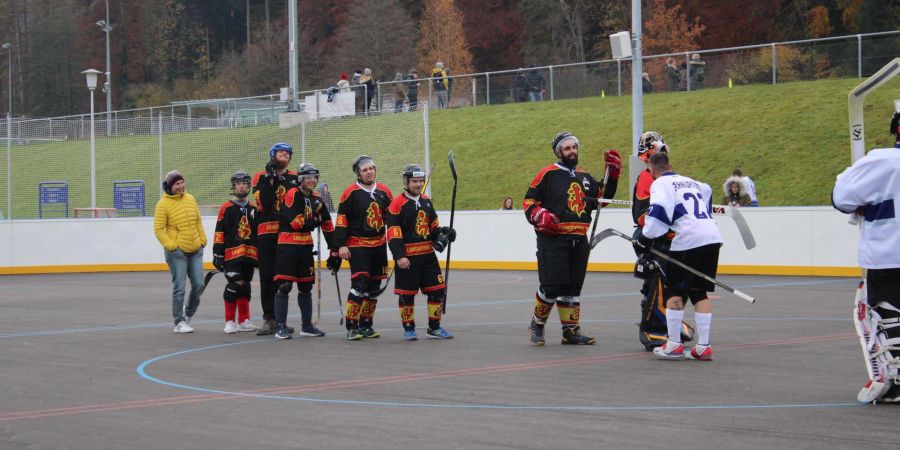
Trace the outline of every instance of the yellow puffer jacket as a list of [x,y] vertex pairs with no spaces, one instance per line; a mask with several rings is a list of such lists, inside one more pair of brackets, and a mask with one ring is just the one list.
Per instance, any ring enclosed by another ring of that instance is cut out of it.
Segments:
[[186,193],[174,195],[166,194],[158,201],[155,211],[154,230],[158,240],[167,251],[173,251],[177,248],[186,253],[192,253],[196,252],[206,245],[207,241],[196,200],[191,194]]

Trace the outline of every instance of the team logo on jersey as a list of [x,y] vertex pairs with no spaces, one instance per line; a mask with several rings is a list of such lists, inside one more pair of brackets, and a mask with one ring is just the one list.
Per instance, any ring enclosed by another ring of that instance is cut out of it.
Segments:
[[246,240],[250,238],[251,234],[251,230],[247,216],[241,216],[236,233],[237,237],[241,240]]
[[384,225],[381,208],[377,202],[371,202],[367,210],[366,225],[370,228],[374,230],[380,230]]
[[307,204],[305,208],[303,214],[306,219],[309,220],[313,219],[313,213],[312,208],[308,205]]
[[574,213],[576,216],[581,217],[585,212],[584,192],[578,182],[572,182],[567,192],[568,196],[567,201],[567,209]]
[[427,215],[424,210],[419,210],[417,214],[415,226],[415,234],[420,236],[424,239],[427,239],[429,235],[429,221]]
[[275,211],[280,211],[284,201],[284,197],[286,193],[286,189],[283,185],[279,185],[276,191],[276,202],[274,208]]

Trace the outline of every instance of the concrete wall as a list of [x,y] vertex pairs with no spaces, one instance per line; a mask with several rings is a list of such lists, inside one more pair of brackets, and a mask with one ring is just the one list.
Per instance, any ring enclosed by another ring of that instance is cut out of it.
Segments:
[[[153,235],[152,218],[28,220],[0,222],[0,274],[106,271],[165,270],[162,248]],[[850,276],[857,275],[857,228],[848,224],[846,216],[828,207],[769,207],[741,209],[756,239],[757,247],[751,250],[745,249],[734,223],[726,217],[716,217],[725,243],[720,255],[720,273],[751,274]],[[477,269],[515,269],[532,270],[536,269],[534,236],[521,211],[465,211],[456,213],[454,225],[458,232],[458,240],[452,247],[453,267]],[[600,243],[591,256],[590,271],[630,271],[635,258],[629,242],[614,237]],[[629,210],[608,208],[601,211],[599,229],[613,227],[630,234],[633,229]],[[204,226],[211,242],[216,217],[204,217]],[[449,215],[442,211],[440,218],[442,224],[449,225]],[[211,248],[207,247],[204,260],[211,261]]]

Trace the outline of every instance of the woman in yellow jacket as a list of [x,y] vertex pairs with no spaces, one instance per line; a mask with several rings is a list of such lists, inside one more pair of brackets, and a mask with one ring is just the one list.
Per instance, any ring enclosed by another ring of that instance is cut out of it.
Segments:
[[[203,249],[207,242],[196,200],[192,195],[185,192],[185,184],[183,176],[177,171],[167,173],[163,188],[165,193],[157,204],[155,211],[154,230],[157,238],[164,248],[166,261],[169,267],[173,283],[172,310],[175,325],[174,333],[189,333],[194,331],[189,323],[198,307],[203,289]],[[188,304],[184,305],[185,283],[186,274],[190,278],[191,288]]]

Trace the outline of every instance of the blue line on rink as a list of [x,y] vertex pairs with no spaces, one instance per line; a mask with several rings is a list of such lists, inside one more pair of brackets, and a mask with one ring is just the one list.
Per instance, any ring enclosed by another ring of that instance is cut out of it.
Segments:
[[[309,402],[327,404],[390,407],[498,410],[536,410],[559,411],[616,411],[620,412],[637,411],[698,410],[776,409],[856,407],[867,406],[861,403],[808,403],[786,404],[733,404],[681,405],[563,405],[467,404],[398,402],[347,400],[239,392],[220,390],[182,384],[166,381],[148,374],[146,370],[149,366],[159,361],[191,353],[239,345],[267,342],[274,342],[274,339],[258,339],[254,340],[215,345],[185,350],[155,357],[142,362],[136,369],[136,373],[145,380],[175,388],[206,393],[232,396]],[[472,325],[490,325],[488,324],[468,324]]]
[[[0,339],[5,338],[29,337],[97,332],[101,332],[153,328],[174,327],[170,321],[163,323],[151,323],[83,328],[22,332],[0,333]],[[858,280],[851,278],[844,278],[840,279],[830,279],[806,281],[750,284],[733,287],[743,290],[748,289],[835,284],[849,283],[855,285]],[[488,305],[523,303],[533,303],[533,299],[516,298],[516,299],[491,300],[460,303],[453,303],[453,307],[476,307]],[[581,299],[615,298],[635,295],[635,290],[623,293],[597,294],[582,295]],[[212,320],[200,320],[192,321],[192,324],[220,324],[221,320],[216,319]],[[397,311],[397,307],[381,307],[378,311]],[[323,316],[338,316],[338,311],[322,313]],[[291,314],[288,318],[297,318],[300,314]],[[253,320],[260,320],[257,315]]]

